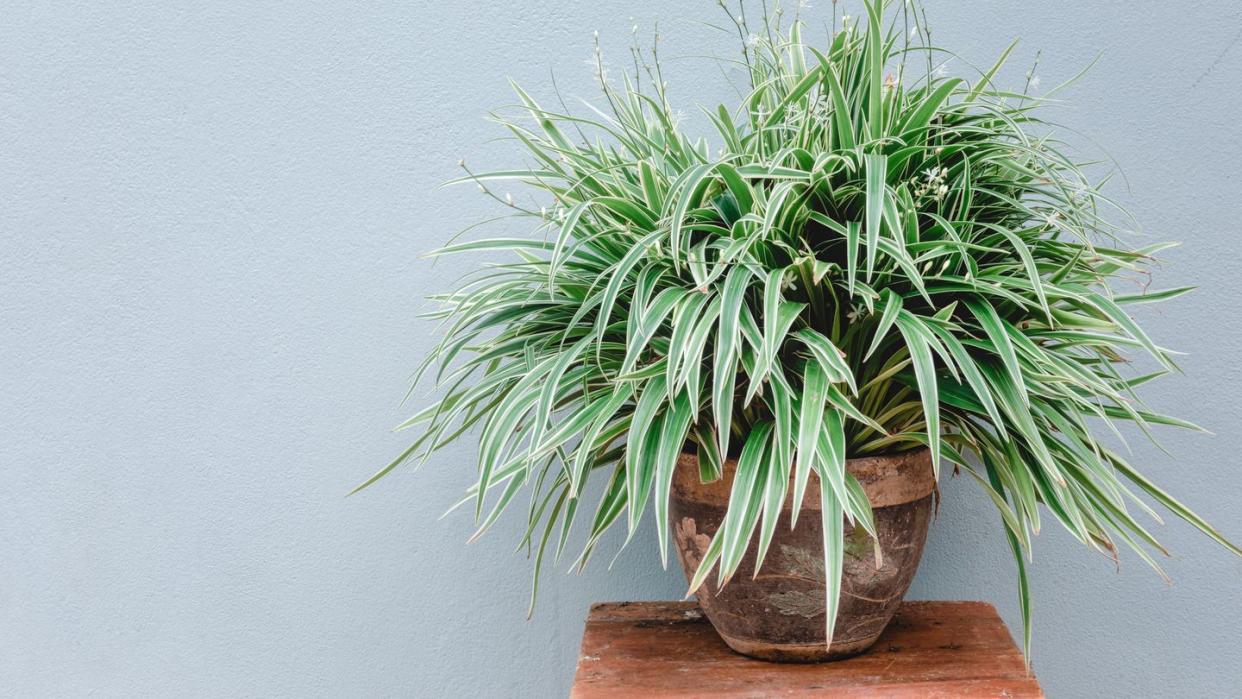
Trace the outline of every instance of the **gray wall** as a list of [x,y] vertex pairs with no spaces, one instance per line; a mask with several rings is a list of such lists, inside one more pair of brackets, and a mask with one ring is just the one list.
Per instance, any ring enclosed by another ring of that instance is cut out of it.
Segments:
[[[344,493],[404,445],[392,434],[408,374],[433,341],[432,326],[414,319],[424,293],[443,288],[461,270],[417,258],[463,225],[495,211],[467,188],[438,190],[463,154],[478,166],[500,165],[512,151],[482,115],[509,100],[507,74],[542,94],[552,67],[568,94],[592,95],[587,59],[594,28],[618,61],[632,25],[664,27],[673,89],[695,126],[693,103],[732,95],[711,64],[684,56],[734,50],[732,44],[694,21],[721,19],[713,2],[433,3],[415,0],[350,7],[303,3],[7,3],[0,17],[0,252],[0,686],[17,695],[288,695],[555,696],[568,688],[585,610],[591,601],[675,597],[684,588],[677,572],[660,570],[650,526],[607,573],[607,554],[583,577],[549,573],[535,620],[524,621],[529,567],[514,545],[515,518],[468,548],[469,516],[436,519],[472,478],[472,454],[465,444],[349,500]],[[1189,350],[1183,377],[1155,386],[1151,402],[1213,428],[1218,437],[1169,433],[1170,456],[1136,442],[1136,460],[1233,537],[1242,539],[1242,484],[1236,476],[1242,276],[1237,208],[1242,152],[1242,10],[1234,2],[1005,2],[932,3],[933,30],[967,60],[986,65],[1014,35],[1025,39],[1006,78],[1015,85],[1040,47],[1045,88],[1070,76],[1103,49],[1104,58],[1056,117],[1088,133],[1126,169],[1129,186],[1115,189],[1155,237],[1182,239],[1157,281],[1201,284],[1201,293],[1142,315],[1160,341]],[[1032,583],[1036,600],[1035,670],[1052,696],[1227,696],[1242,687],[1242,565],[1177,521],[1160,529],[1172,551],[1169,588],[1130,555],[1117,570],[1052,529],[1038,539]],[[965,479],[943,479],[944,503],[912,596],[992,600],[1013,628],[1018,624],[1012,568],[990,504]]]

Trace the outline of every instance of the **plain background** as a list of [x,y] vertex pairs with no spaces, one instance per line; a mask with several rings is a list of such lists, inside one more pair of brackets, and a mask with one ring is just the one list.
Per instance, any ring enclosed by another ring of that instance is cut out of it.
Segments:
[[[438,455],[421,472],[402,470],[358,497],[343,495],[406,444],[387,431],[413,408],[400,406],[409,373],[435,339],[435,326],[416,319],[424,294],[446,288],[465,261],[433,265],[418,256],[497,208],[468,188],[437,189],[464,155],[479,168],[521,162],[484,113],[511,102],[506,75],[549,102],[551,69],[566,95],[595,98],[588,60],[596,28],[615,71],[623,63],[633,25],[645,36],[659,20],[672,93],[693,129],[703,127],[694,104],[735,99],[724,74],[701,56],[736,52],[736,41],[702,24],[724,18],[711,0],[476,3],[10,2],[0,15],[0,685],[17,696],[558,696],[569,687],[585,611],[592,601],[680,596],[680,572],[660,570],[650,522],[608,573],[609,549],[581,577],[549,572],[534,621],[524,620],[531,568],[515,553],[517,517],[468,548],[469,515],[437,519],[473,477],[470,443]],[[1238,476],[1242,261],[1237,251],[1242,125],[1242,6],[1225,0],[1187,2],[930,2],[935,40],[960,51],[953,73],[991,63],[1013,36],[1024,39],[1002,79],[1017,88],[1037,55],[1043,90],[1070,77],[1102,51],[1100,63],[1051,115],[1115,158],[1129,178],[1112,189],[1154,239],[1183,240],[1158,273],[1157,285],[1200,284],[1197,294],[1140,314],[1158,341],[1188,351],[1182,376],[1154,384],[1150,403],[1210,427],[1217,436],[1164,433],[1172,457],[1135,440],[1136,462],[1236,540],[1242,539],[1242,482]],[[1236,696],[1242,683],[1242,563],[1178,521],[1158,529],[1172,551],[1169,588],[1130,554],[1119,569],[1050,527],[1038,538],[1033,569],[1036,673],[1052,696]],[[945,476],[943,505],[911,597],[986,599],[1017,628],[1015,577],[994,511],[973,483]],[[832,2],[816,0],[809,13],[818,26]]]

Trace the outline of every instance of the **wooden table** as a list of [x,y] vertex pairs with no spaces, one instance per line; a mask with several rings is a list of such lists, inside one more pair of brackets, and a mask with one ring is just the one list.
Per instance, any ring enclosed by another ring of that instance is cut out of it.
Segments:
[[871,651],[851,659],[823,664],[797,665],[768,663],[736,654],[721,641],[694,602],[624,602],[593,605],[588,618],[571,696],[580,699],[636,697],[1043,697],[1036,679],[1025,670],[1023,658],[993,606],[982,602],[906,602]]

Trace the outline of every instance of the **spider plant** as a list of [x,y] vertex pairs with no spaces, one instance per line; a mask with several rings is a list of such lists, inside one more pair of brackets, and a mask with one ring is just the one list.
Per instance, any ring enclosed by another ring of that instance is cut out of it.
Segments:
[[[1158,517],[1141,496],[1149,497],[1235,553],[1242,552],[1096,436],[1126,421],[1148,435],[1153,426],[1196,427],[1145,408],[1135,389],[1175,369],[1174,358],[1133,320],[1126,307],[1178,297],[1188,288],[1119,295],[1115,280],[1145,273],[1162,244],[1133,249],[1125,244],[1124,214],[1040,114],[1055,89],[1039,97],[1000,88],[995,79],[1007,55],[972,79],[947,76],[938,67],[948,54],[930,45],[914,7],[868,0],[865,23],[836,22],[822,42],[806,41],[802,22],[783,27],[777,13],[753,36],[742,15],[730,13],[751,85],[741,104],[703,110],[715,129],[710,140],[691,138],[680,129],[655,54],[635,53],[637,69],[617,84],[601,79],[603,98],[587,117],[543,106],[517,85],[518,114],[496,118],[530,158],[524,168],[463,176],[530,226],[530,235],[450,244],[433,255],[504,251],[504,261],[483,265],[454,292],[434,297],[446,332],[417,375],[431,369],[442,396],[400,426],[422,431],[410,447],[360,489],[407,461],[425,459],[474,428],[479,434],[477,481],[466,494],[483,534],[524,489],[531,493],[522,545],[534,556],[535,592],[544,560],[562,557],[576,521],[588,529],[574,566],[583,567],[613,524],[632,535],[651,502],[662,560],[667,564],[669,488],[675,461],[682,450],[697,451],[703,481],[719,478],[725,458],[739,459],[727,517],[690,585],[693,592],[715,569],[717,585],[728,582],[753,537],[759,537],[760,564],[790,486],[795,518],[808,486],[822,491],[828,638],[837,612],[845,520],[874,532],[872,512],[860,485],[844,468],[848,458],[928,447],[937,473],[948,464],[975,481],[995,507],[1017,563],[1025,641],[1029,647],[1031,610],[1025,569],[1034,536],[1049,516],[1085,545],[1114,558],[1126,546],[1159,572],[1153,552],[1166,552],[1135,514]],[[525,186],[542,205],[525,206],[492,188],[507,180]],[[1145,354],[1156,371],[1138,375],[1125,358]],[[589,481],[604,480],[600,501],[584,504]]]

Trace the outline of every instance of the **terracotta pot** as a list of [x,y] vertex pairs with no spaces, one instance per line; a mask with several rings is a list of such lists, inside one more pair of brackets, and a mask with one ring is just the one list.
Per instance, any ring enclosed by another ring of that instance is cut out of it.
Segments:
[[[915,574],[922,553],[932,513],[935,484],[928,450],[923,449],[900,454],[847,460],[847,468],[862,485],[872,505],[883,561],[877,569],[873,541],[868,533],[846,523],[842,590],[832,646],[825,646],[825,582],[819,488],[816,475],[811,475],[796,529],[789,529],[792,495],[788,496],[779,518],[775,534],[758,577],[754,573],[758,537],[754,536],[739,568],[723,590],[718,590],[714,572],[697,591],[698,602],[723,640],[736,652],[763,659],[790,662],[814,662],[844,658],[864,652],[874,643],[894,615]],[[670,509],[674,540],[687,580],[693,576],[712,537],[724,518],[737,463],[727,461],[722,479],[709,484],[700,483],[697,457],[682,453],[674,473]]]

